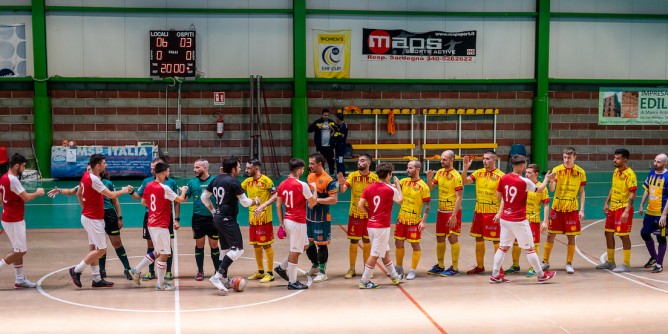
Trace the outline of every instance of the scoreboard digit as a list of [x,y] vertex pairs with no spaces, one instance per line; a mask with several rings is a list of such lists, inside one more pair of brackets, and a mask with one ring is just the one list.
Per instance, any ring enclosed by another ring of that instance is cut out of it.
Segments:
[[196,66],[196,35],[195,31],[176,31],[150,30],[150,77],[159,78],[172,77],[195,78],[197,73]]

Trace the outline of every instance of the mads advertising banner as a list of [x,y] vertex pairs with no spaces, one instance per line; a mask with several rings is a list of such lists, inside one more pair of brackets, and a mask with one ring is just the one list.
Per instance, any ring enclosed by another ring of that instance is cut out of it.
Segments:
[[417,33],[401,30],[367,29],[363,28],[363,59],[378,61],[428,61],[451,62],[475,62],[477,53],[476,46],[477,31],[452,32],[436,31]]

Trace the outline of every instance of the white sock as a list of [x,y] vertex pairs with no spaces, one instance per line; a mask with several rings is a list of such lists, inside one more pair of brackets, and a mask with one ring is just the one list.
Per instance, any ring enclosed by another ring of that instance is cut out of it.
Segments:
[[363,274],[361,280],[364,283],[369,282],[373,273],[373,268],[368,267],[365,263]]
[[537,254],[536,254],[535,250],[527,250],[527,254],[526,254],[529,264],[533,267],[536,274],[536,277],[543,277],[544,273],[541,266],[540,259],[539,259]]
[[97,266],[91,266],[92,274],[92,278],[94,282],[98,282],[102,280],[100,272],[100,268],[99,265],[95,265]]
[[7,264],[4,259],[4,258],[0,260],[0,269],[1,269],[7,265]]
[[83,260],[77,265],[76,265],[74,269],[75,273],[79,273],[83,272],[83,271],[87,265]]
[[289,263],[288,263],[287,267],[287,271],[289,280],[288,281],[289,283],[293,283],[297,282],[297,264]]
[[158,285],[163,285],[164,283],[164,277],[166,273],[166,269],[167,263],[159,260],[155,262],[157,281]]
[[397,276],[398,274],[392,261],[388,262],[390,263],[384,264],[384,265],[391,278],[393,278]]
[[15,265],[14,267],[16,274],[16,280],[17,282],[23,280],[24,278],[23,265]]
[[140,272],[146,267],[154,262],[153,257],[152,259],[148,254],[144,256],[140,262],[135,268],[135,272]]
[[492,276],[496,277],[500,276],[499,275],[500,268],[506,254],[500,247],[495,254],[494,257]]
[[279,264],[279,267],[284,270],[287,268],[288,268],[288,259],[286,256],[286,258],[283,262]]

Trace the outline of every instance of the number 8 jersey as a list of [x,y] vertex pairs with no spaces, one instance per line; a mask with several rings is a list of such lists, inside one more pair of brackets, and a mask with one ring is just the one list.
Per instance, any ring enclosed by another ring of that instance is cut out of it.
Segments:
[[168,228],[170,223],[171,208],[171,204],[174,199],[179,196],[170,188],[168,186],[157,181],[151,181],[146,187],[142,196],[148,208],[148,221],[147,226],[152,227],[157,227]]
[[526,212],[527,192],[532,192],[536,191],[537,187],[532,181],[528,179],[512,173],[504,175],[500,180],[496,191],[501,193],[504,204],[501,219],[513,222],[520,222],[526,220]]

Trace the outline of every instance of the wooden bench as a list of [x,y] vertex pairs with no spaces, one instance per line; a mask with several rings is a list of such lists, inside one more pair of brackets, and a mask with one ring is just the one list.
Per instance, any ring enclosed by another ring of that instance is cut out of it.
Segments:
[[[498,148],[498,143],[442,143],[440,144],[423,144],[421,148],[422,148],[423,152],[423,159],[425,163],[425,170],[428,170],[430,161],[440,161],[440,153],[445,150],[452,150],[456,152],[455,160],[462,160],[463,156],[462,154],[462,150],[494,150]],[[440,150],[439,155],[427,155],[426,150]],[[498,166],[501,163],[497,161]]]
[[[413,155],[413,150],[417,147],[413,144],[352,144],[354,156],[358,156],[359,154],[364,153],[372,155],[374,161],[405,162],[415,160],[419,160],[419,158]],[[379,151],[402,151],[406,152],[408,149],[410,151],[410,155],[405,155],[401,156],[395,155],[383,155],[379,154]],[[344,161],[357,161],[357,158],[348,158]]]

